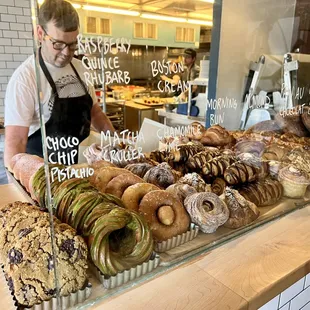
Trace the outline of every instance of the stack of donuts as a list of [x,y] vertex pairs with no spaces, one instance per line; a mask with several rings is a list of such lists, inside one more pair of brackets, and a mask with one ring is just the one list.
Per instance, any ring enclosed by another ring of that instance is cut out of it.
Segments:
[[[87,184],[80,185],[79,191],[88,191],[90,185],[106,197],[114,197],[113,203],[142,215],[152,232],[154,240],[161,242],[187,231],[191,222],[196,223],[205,233],[211,233],[223,225],[232,228],[238,228],[253,222],[259,215],[259,208],[276,204],[285,195],[289,197],[290,193],[286,188],[294,186],[294,197],[302,196],[302,191],[309,182],[309,159],[304,153],[308,139],[295,137],[277,129],[276,133],[262,133],[252,129],[245,132],[230,132],[218,125],[206,129],[198,123],[193,123],[189,135],[184,139],[179,139],[180,144],[174,150],[156,150],[136,160],[112,162],[102,160],[102,150],[92,145],[86,153],[95,172]],[[44,184],[38,175],[34,179],[32,191],[35,199],[44,202]],[[64,206],[75,197],[72,193],[59,206],[59,218],[68,213]],[[70,222],[73,212],[71,207],[65,220]],[[59,184],[52,184],[52,192],[56,194]],[[127,150],[126,146],[122,145],[119,150]],[[281,134],[282,144],[278,143]]]
[[[183,233],[189,229],[190,219],[182,204],[176,196],[163,189],[175,183],[178,178],[178,174],[172,170],[168,164],[153,166],[143,166],[143,164],[129,164],[125,169],[116,167],[107,167],[103,161],[103,167],[97,169],[91,181],[94,186],[102,193],[110,194],[119,198],[126,209],[137,212],[143,216],[147,222],[153,234],[154,240],[160,242],[166,240]],[[139,176],[132,172],[136,172]]]
[[[58,219],[74,228],[87,240],[90,253],[93,262],[104,275],[111,276],[147,261],[150,257],[153,251],[154,244],[151,231],[144,218],[136,212],[125,208],[121,200],[115,196],[101,193],[86,179],[82,179],[72,178],[60,183],[57,179],[51,182],[51,190],[53,199],[55,214]],[[18,177],[29,191],[33,199],[38,202],[40,208],[47,208],[47,195],[43,161],[32,155],[16,156],[11,161],[16,165],[12,165],[14,176]],[[27,159],[28,166],[17,163],[23,158],[22,164]],[[55,165],[50,165],[49,168],[55,167]],[[28,186],[26,180],[30,181]],[[41,167],[35,169],[31,167]]]

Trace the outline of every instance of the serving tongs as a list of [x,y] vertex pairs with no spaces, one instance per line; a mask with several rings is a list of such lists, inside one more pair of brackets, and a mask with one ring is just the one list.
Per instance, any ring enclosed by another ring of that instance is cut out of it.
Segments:
[[265,62],[265,56],[261,55],[258,61],[259,62],[251,62],[250,64],[250,68],[246,85],[243,98],[244,103],[243,110],[241,118],[240,127],[241,130],[244,130],[249,116],[249,113],[251,101],[256,92],[260,76],[262,72]]
[[285,105],[284,109],[290,109],[296,106],[296,101],[295,97],[293,93],[297,91],[297,72],[299,65],[298,61],[293,59],[291,54],[288,53],[284,55],[283,70],[283,88],[282,92],[283,92],[284,105]]

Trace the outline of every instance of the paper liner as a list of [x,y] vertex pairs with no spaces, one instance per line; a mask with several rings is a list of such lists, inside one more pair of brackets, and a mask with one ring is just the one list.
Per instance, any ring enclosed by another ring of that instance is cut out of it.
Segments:
[[191,223],[190,229],[186,232],[180,235],[175,236],[167,240],[162,242],[156,243],[155,247],[155,251],[159,253],[162,253],[170,250],[181,245],[190,241],[197,237],[199,229],[198,225],[192,224]]
[[97,278],[103,286],[104,288],[108,289],[112,289],[120,286],[127,283],[128,282],[138,278],[152,271],[159,266],[160,260],[159,254],[153,253],[150,259],[147,261],[128,270],[121,272],[114,276],[108,277],[104,276],[99,269],[95,267],[95,273]]

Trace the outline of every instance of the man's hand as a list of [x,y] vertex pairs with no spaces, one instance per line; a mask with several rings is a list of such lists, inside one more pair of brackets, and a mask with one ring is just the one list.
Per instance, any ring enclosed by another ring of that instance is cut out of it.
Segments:
[[25,153],[28,140],[28,135],[29,129],[28,127],[18,126],[6,126],[5,129],[5,142],[4,157],[4,161],[5,167],[7,167],[11,172],[10,162],[12,157],[15,155],[19,153]]
[[109,131],[114,132],[115,130],[111,122],[107,116],[102,111],[102,110],[98,104],[94,104],[92,108],[91,113],[92,124],[95,129],[99,132],[103,131],[105,132],[109,130]]

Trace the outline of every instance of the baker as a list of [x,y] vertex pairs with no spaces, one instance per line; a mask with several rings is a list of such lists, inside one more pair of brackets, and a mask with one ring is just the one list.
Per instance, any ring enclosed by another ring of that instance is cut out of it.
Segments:
[[[182,79],[187,82],[192,81],[199,77],[200,67],[196,64],[196,60],[197,54],[195,50],[191,48],[186,48],[188,49],[185,49],[182,55],[183,57],[183,62],[185,66],[185,70]],[[185,101],[188,96],[188,88],[187,90],[181,93],[179,97],[180,97],[183,102]],[[192,98],[193,98],[198,95],[197,94],[197,86],[193,86],[192,89]]]
[[[85,69],[80,61],[73,57],[78,47],[77,38],[79,31],[79,18],[77,12],[69,2],[61,0],[46,0],[39,9],[39,23],[36,30],[40,46],[37,53],[26,59],[14,72],[8,84],[5,97],[5,143],[4,160],[7,168],[13,155],[20,153],[28,153],[43,156],[40,122],[40,112],[39,97],[42,104],[42,112],[44,119],[46,136],[52,139],[64,138],[69,140],[75,138],[79,143],[71,147],[59,149],[56,151],[75,154],[74,163],[78,160],[77,152],[78,144],[89,136],[91,123],[97,131],[114,131],[113,126],[98,104],[95,93],[94,88],[86,84],[84,77]],[[39,63],[38,73],[36,77],[35,56]]]

